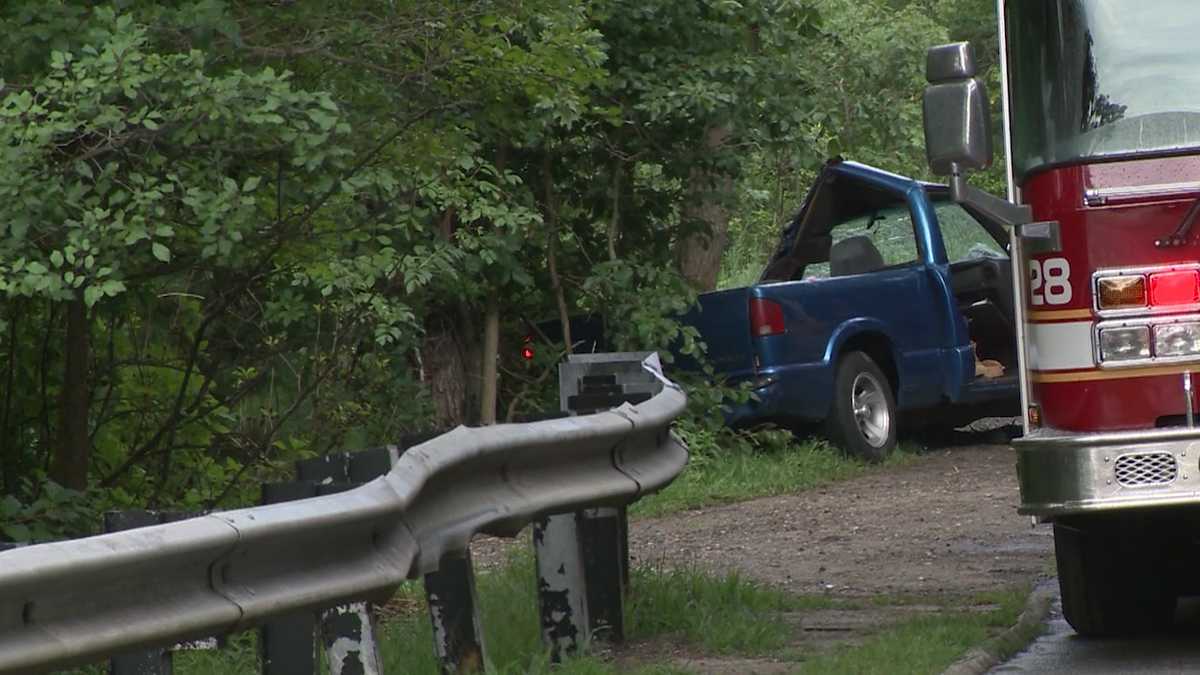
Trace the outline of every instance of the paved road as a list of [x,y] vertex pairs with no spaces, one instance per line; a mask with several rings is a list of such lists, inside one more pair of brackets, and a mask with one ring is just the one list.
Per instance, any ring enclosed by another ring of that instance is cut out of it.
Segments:
[[1025,651],[990,672],[998,674],[1039,673],[1103,675],[1186,673],[1200,672],[1200,599],[1192,598],[1180,603],[1172,630],[1165,634],[1136,639],[1112,640],[1089,640],[1078,637],[1062,616],[1060,602],[1056,599],[1049,620],[1049,630]]

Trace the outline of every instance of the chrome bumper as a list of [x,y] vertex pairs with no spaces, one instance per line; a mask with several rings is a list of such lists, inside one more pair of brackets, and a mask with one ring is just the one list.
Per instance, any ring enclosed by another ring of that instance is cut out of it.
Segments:
[[1200,504],[1200,428],[1174,428],[1093,434],[1068,434],[1051,430],[1041,430],[1014,440],[1021,497],[1020,513],[1038,516],[1053,516],[1123,509]]

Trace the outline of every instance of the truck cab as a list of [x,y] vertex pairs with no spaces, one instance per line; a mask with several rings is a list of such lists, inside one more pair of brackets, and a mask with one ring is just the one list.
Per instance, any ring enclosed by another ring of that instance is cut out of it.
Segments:
[[[894,446],[900,420],[925,420],[933,410],[944,423],[965,423],[982,416],[1018,413],[1011,265],[1006,254],[1007,234],[999,223],[974,216],[951,199],[946,186],[921,182],[858,163],[836,159],[824,165],[797,215],[784,227],[780,242],[755,285],[705,294],[685,321],[699,328],[713,366],[733,384],[749,382],[754,396],[729,414],[729,422],[739,425],[823,423],[829,436],[849,453],[871,461],[882,460]],[[980,363],[991,369],[981,374]]]

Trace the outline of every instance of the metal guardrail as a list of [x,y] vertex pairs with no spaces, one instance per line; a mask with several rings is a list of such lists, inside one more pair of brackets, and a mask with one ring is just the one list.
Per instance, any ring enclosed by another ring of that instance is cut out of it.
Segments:
[[379,600],[388,597],[400,582],[437,570],[440,560],[461,557],[477,532],[511,537],[537,517],[595,506],[622,506],[668,484],[687,463],[687,450],[668,430],[687,402],[682,390],[661,376],[655,357],[642,363],[664,385],[650,400],[601,413],[532,423],[456,429],[406,451],[388,474],[356,489],[332,495],[214,514],[183,521],[76,540],[23,547],[0,554],[0,673],[39,672],[97,660],[120,651],[240,631],[284,612],[327,607],[355,600]]

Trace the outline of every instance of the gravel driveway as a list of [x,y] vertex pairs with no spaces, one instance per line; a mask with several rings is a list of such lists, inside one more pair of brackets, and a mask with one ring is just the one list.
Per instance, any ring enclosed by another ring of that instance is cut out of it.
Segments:
[[[962,595],[1016,585],[1053,574],[1052,537],[1050,526],[1032,526],[1029,519],[1016,514],[1018,497],[1012,450],[1005,445],[969,445],[929,451],[905,465],[874,469],[861,477],[796,494],[764,498],[632,521],[630,549],[634,561],[676,566],[697,565],[717,572],[736,569],[744,576],[802,594],[825,593],[849,597],[884,594],[910,596],[927,594]],[[528,545],[528,534],[511,541],[480,536],[471,544],[476,567],[483,570],[504,562],[508,548]]]
[[1029,519],[1015,513],[1018,499],[1013,452],[1005,445],[976,445],[930,451],[907,465],[878,469],[858,478],[803,493],[760,499],[631,522],[631,551],[634,559],[671,565],[692,564],[719,571],[735,569],[747,577],[776,585],[798,594],[828,593],[842,596],[950,594],[958,595],[1010,586],[1052,573],[1052,536],[1049,526],[1033,527]]

